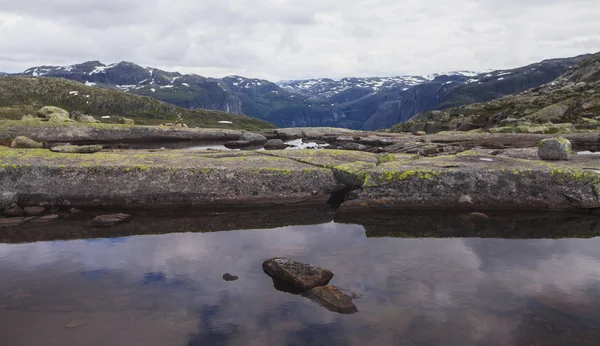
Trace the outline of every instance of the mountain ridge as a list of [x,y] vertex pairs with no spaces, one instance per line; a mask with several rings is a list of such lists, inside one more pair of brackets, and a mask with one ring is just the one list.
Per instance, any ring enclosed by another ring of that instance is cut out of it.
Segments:
[[238,114],[243,114],[268,121],[282,127],[319,126],[344,127],[354,129],[375,130],[392,126],[421,112],[439,108],[485,101],[541,85],[558,77],[580,58],[549,59],[531,65],[543,71],[538,74],[527,73],[525,67],[514,69],[483,72],[461,71],[419,76],[325,78],[272,82],[267,80],[233,75],[220,78],[205,77],[195,74],[182,74],[178,72],[170,72],[125,61],[106,65],[97,60],[66,66],[41,66],[29,68],[19,75],[66,78],[93,86],[115,89],[138,95],[150,97],[185,108],[217,110]]

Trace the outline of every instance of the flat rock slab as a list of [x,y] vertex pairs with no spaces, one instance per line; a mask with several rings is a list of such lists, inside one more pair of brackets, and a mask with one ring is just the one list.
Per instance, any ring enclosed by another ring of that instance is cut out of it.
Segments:
[[105,151],[91,155],[55,153],[44,149],[11,149],[1,147],[0,152],[0,185],[3,189],[0,199],[0,205],[8,205],[17,200],[24,205],[39,205],[43,203],[53,203],[68,206],[169,206],[192,205],[214,206],[265,205],[325,203],[328,194],[341,188],[331,170],[281,157],[269,156],[254,152],[207,152],[203,153],[181,150],[171,150],[156,152],[145,150],[125,150]]
[[99,152],[103,149],[102,145],[60,145],[58,146],[54,146],[49,149],[53,152],[64,153],[94,153]]
[[50,125],[42,122],[38,123],[15,121],[0,121],[0,127],[6,128],[12,137],[25,136],[38,141],[49,142],[68,142],[72,143],[93,141],[105,143],[115,142],[140,141],[148,142],[155,141],[193,141],[238,140],[242,132],[238,130],[218,129],[197,129],[177,127],[142,126],[119,124],[93,124],[71,123],[54,123]]
[[92,221],[92,227],[110,227],[115,226],[119,224],[125,223],[130,221],[133,217],[130,215],[122,213],[113,214],[103,215],[95,217]]
[[354,162],[367,162],[376,163],[378,160],[378,155],[373,153],[355,151],[337,150],[323,149],[321,150],[275,150],[264,153],[267,155],[290,159],[299,162],[326,168],[331,168],[336,166]]
[[12,227],[21,225],[31,221],[35,219],[35,217],[11,217],[9,218],[0,218],[0,228],[7,227]]
[[315,287],[326,285],[333,277],[333,273],[329,270],[313,266],[309,264],[298,262],[287,258],[279,257],[264,260],[262,267],[267,274],[272,277],[276,284],[281,284],[284,290],[292,292],[303,292]]
[[322,286],[320,287],[316,287],[306,292],[306,296],[331,311],[346,314],[351,314],[359,311],[353,302],[351,297],[343,292],[336,286]]
[[600,183],[600,158],[593,155],[574,155],[570,161],[551,162],[538,160],[526,160],[482,154],[477,152],[466,152],[456,155],[424,158],[408,161],[383,163],[367,172],[362,190],[358,191],[356,198],[343,204],[341,208],[357,208],[450,209],[488,208],[493,209],[591,209],[600,207],[600,196],[598,187]]
[[56,214],[50,214],[52,215],[48,215],[37,218],[31,221],[34,223],[47,223],[56,221],[60,219],[60,216]]

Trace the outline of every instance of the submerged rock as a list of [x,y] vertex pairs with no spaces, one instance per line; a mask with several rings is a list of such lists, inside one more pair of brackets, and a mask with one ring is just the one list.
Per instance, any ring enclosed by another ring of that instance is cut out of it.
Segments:
[[282,140],[278,139],[270,139],[264,144],[264,148],[267,150],[278,150],[285,149],[287,146]]
[[18,205],[13,203],[5,210],[4,211],[4,215],[8,217],[15,217],[24,216],[25,214],[24,210]]
[[70,145],[65,145],[53,146],[50,150],[54,152],[65,153],[94,153],[98,152],[102,150],[102,145],[82,145],[80,146],[76,145],[72,145],[68,144]]
[[25,207],[24,210],[25,214],[26,214],[29,216],[41,216],[45,214],[46,213],[46,209],[43,207],[38,207],[35,206],[31,207]]
[[333,273],[329,270],[313,266],[309,264],[298,262],[287,258],[275,257],[264,261],[262,265],[263,270],[270,276],[271,276],[276,284],[281,284],[282,289],[285,290],[303,292],[312,288],[325,285],[333,278]]
[[238,140],[236,141],[231,141],[224,143],[224,145],[226,148],[233,149],[238,149],[247,147],[252,145],[252,143],[248,141]]
[[544,139],[539,142],[538,151],[538,156],[543,160],[569,160],[572,149],[571,148],[571,142],[564,138],[558,137],[560,138],[552,138]]
[[232,275],[228,273],[227,273],[223,275],[223,279],[226,281],[235,281],[239,279],[238,276]]
[[103,215],[95,217],[92,221],[92,225],[95,227],[109,227],[128,222],[134,217],[130,215],[122,213],[117,214],[113,214]]
[[13,148],[43,148],[43,144],[24,136],[19,136],[15,138],[14,138],[11,144],[12,149]]
[[320,287],[316,287],[306,292],[307,297],[328,309],[328,310],[345,314],[351,314],[359,311],[353,302],[351,297],[343,292],[336,286],[322,286]]
[[42,223],[53,222],[59,220],[60,216],[56,214],[53,214],[44,216],[35,219],[31,222],[36,223]]

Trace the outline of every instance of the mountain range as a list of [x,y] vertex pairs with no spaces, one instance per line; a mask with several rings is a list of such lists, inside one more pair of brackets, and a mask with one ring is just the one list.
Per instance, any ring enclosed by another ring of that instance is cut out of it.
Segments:
[[547,60],[520,68],[479,73],[463,71],[422,76],[410,76],[328,79],[290,80],[277,82],[236,76],[212,78],[145,67],[129,62],[123,62],[106,65],[96,60],[68,66],[43,66],[33,67],[16,75],[65,78],[92,86],[119,90],[138,95],[151,97],[183,108],[216,110],[230,113],[241,114],[265,120],[281,127],[318,126],[327,126],[369,130],[383,129],[407,120],[417,114],[427,111],[487,101],[540,86],[557,78],[586,57],[585,55],[569,58]]
[[546,133],[545,131],[573,130],[600,129],[600,52],[589,56],[555,80],[540,86],[485,102],[473,103],[457,107],[446,107],[442,110],[426,111],[415,116],[408,121],[394,126],[391,130],[395,132],[412,131],[424,131],[430,133],[448,130],[459,130],[464,131],[485,129],[492,132],[511,133],[527,131],[537,133]]

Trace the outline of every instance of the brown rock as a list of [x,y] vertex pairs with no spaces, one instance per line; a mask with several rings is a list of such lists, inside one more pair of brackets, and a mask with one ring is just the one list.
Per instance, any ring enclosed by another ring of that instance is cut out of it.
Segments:
[[287,258],[275,257],[264,261],[262,266],[264,271],[273,278],[276,288],[284,291],[295,292],[303,292],[312,288],[325,285],[330,281],[333,276],[331,271],[308,264],[297,262]]
[[334,286],[322,286],[320,287],[315,287],[307,292],[307,297],[328,309],[328,310],[345,314],[350,314],[358,312],[358,309],[352,301],[352,298],[344,293],[338,288]]
[[78,214],[82,212],[81,210],[74,208],[70,208],[69,211],[69,213],[74,214]]
[[46,209],[42,207],[39,207],[33,206],[31,207],[25,207],[24,210],[25,214],[29,216],[41,216],[45,214],[46,213]]
[[426,132],[422,131],[417,131],[413,132],[413,135],[417,136],[421,136],[426,135]]
[[113,226],[130,221],[133,217],[130,215],[122,213],[116,214],[103,215],[95,217],[92,221],[92,225],[95,227],[109,227]]

